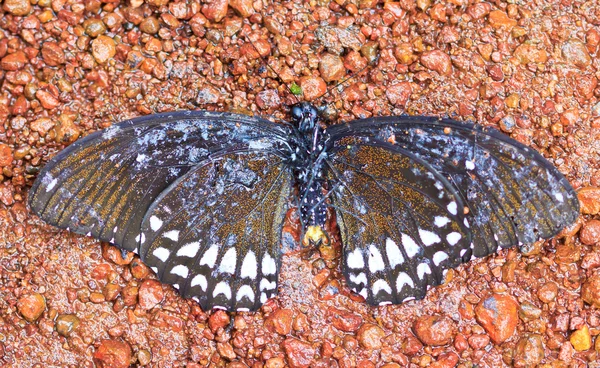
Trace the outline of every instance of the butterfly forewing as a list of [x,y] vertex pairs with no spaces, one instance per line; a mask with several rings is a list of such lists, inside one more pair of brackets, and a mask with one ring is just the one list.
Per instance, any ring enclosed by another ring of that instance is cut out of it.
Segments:
[[[331,127],[329,131],[334,147],[333,161],[339,161],[350,147],[374,146],[392,153],[391,146],[409,151],[410,155],[427,163],[425,168],[435,175],[443,176],[449,185],[442,189],[457,197],[458,213],[465,213],[464,224],[472,242],[472,253],[476,258],[491,254],[499,247],[509,247],[551,237],[578,217],[579,204],[575,193],[564,177],[537,152],[492,129],[485,129],[471,124],[442,119],[419,117],[387,117],[361,120],[342,125]],[[446,269],[459,262],[470,260],[471,250],[453,259],[454,252],[446,252],[450,258],[441,264],[442,269]],[[336,210],[337,215],[349,218],[345,211],[356,217],[357,211],[349,207]],[[370,202],[380,201],[371,194],[371,187],[362,195]],[[418,212],[436,217],[429,208],[417,208]],[[350,180],[344,180],[344,186],[357,186]],[[378,251],[383,254],[386,245],[380,245]],[[428,192],[420,192],[424,196],[435,196]],[[350,243],[344,245],[350,249],[355,246]],[[375,216],[382,215],[374,208]],[[351,286],[353,275],[348,275]]]
[[291,185],[291,172],[279,157],[258,152],[218,154],[196,167],[174,183],[153,203],[142,225],[143,242],[140,248],[140,255],[143,261],[153,266],[162,281],[175,285],[184,297],[191,297],[198,301],[204,309],[219,307],[231,310],[256,310],[268,298],[276,294],[280,255],[281,232]]
[[332,155],[329,165],[329,181],[333,191],[332,202],[336,212],[344,248],[344,272],[350,286],[372,304],[399,303],[407,299],[422,298],[430,285],[437,285],[441,282],[443,270],[458,265],[463,258],[470,259],[470,236],[462,210],[462,202],[448,181],[424,162],[407,151],[387,143],[375,146],[358,137],[345,137],[336,141],[336,152]]

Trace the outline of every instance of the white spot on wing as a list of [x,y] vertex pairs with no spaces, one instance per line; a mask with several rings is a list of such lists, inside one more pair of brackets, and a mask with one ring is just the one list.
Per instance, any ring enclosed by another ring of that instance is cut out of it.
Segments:
[[231,289],[229,285],[224,281],[220,281],[215,287],[213,293],[213,298],[219,295],[219,294],[223,294],[227,299],[231,299]]
[[200,274],[198,275],[196,275],[192,280],[190,284],[190,287],[200,286],[200,288],[204,291],[206,291],[207,287],[207,280],[205,276]]
[[235,248],[231,247],[226,252],[222,258],[218,270],[221,273],[228,273],[232,274],[235,273],[236,264],[237,258],[237,254]]
[[450,222],[450,221],[447,217],[443,216],[436,216],[434,220],[434,223],[436,227],[440,228],[444,226]]
[[447,205],[447,208],[449,212],[453,215],[457,215],[457,205],[455,201],[453,201]]
[[188,274],[189,274],[189,270],[186,266],[182,265],[177,265],[169,272],[172,274],[174,274],[179,276],[183,278],[187,278]]
[[414,257],[420,250],[420,248],[417,244],[409,235],[402,233],[401,240],[402,238],[402,244],[405,249],[407,256],[410,258]]
[[213,244],[203,255],[199,263],[199,265],[206,265],[211,268],[214,268],[216,261],[218,253],[219,246],[217,244]]
[[424,263],[420,263],[417,267],[417,274],[420,279],[423,279],[424,275],[427,274],[431,274],[431,270],[428,264]]
[[419,229],[419,235],[422,241],[425,246],[429,246],[435,243],[439,243],[441,241],[440,237],[436,234],[432,232],[427,230]]
[[379,251],[372,243],[369,248],[369,257],[368,262],[369,266],[369,270],[371,273],[375,273],[375,272],[384,270],[385,266],[383,259],[380,252]]
[[474,163],[472,161],[468,160],[466,160],[465,163],[466,169],[469,170],[473,170],[475,167]]
[[266,289],[269,290],[274,290],[276,287],[276,283],[275,281],[269,282],[266,278],[262,278],[260,282],[259,288],[261,291]]
[[453,246],[457,244],[460,240],[462,237],[460,233],[456,232],[451,232],[453,233],[449,233],[446,237],[447,242],[451,245]]
[[553,194],[555,195],[554,196],[557,200],[558,201],[562,203],[564,201],[564,197],[563,197],[562,193],[557,192]]
[[167,238],[172,240],[176,242],[178,241],[179,231],[177,230],[170,230],[172,231],[165,232],[163,235],[164,238]]
[[365,285],[367,284],[367,280],[366,276],[364,272],[362,272],[357,275],[353,274],[350,274],[349,277],[350,281],[356,284],[361,284]]
[[159,259],[163,262],[166,262],[170,254],[170,251],[167,249],[163,247],[158,247],[153,251],[153,255]]
[[144,233],[140,233],[135,239],[137,243],[138,241],[141,245],[142,244],[145,242],[145,235]]
[[247,297],[253,303],[255,299],[255,295],[253,289],[248,285],[242,285],[239,289],[237,293],[236,299],[238,302],[242,300],[243,297]]
[[191,258],[195,257],[198,251],[200,246],[199,242],[192,242],[183,246],[178,250],[176,255],[178,256],[182,256],[186,257]]
[[437,266],[443,261],[447,259],[448,259],[448,254],[442,251],[439,251],[434,254],[433,259],[434,264]]
[[271,275],[276,273],[276,264],[274,259],[267,253],[264,254],[262,261],[262,274],[267,275]]
[[150,226],[153,231],[157,231],[158,230],[162,227],[163,223],[164,222],[157,217],[153,215],[153,216],[150,217]]
[[253,251],[249,250],[244,259],[242,263],[240,276],[243,278],[248,277],[246,278],[255,279],[257,274],[258,267],[256,257]]
[[347,264],[349,268],[354,269],[360,269],[364,268],[365,265],[362,253],[358,248],[348,254],[347,259]]
[[412,279],[407,273],[403,272],[401,272],[398,276],[396,282],[396,289],[399,293],[404,286],[404,285],[408,285],[413,288],[414,288],[414,283]]
[[54,179],[50,181],[50,182],[47,186],[46,188],[46,192],[48,192],[52,190],[56,185],[57,184],[57,180],[55,177]]
[[403,256],[400,250],[397,245],[392,239],[388,238],[386,240],[386,252],[390,265],[391,268],[395,268],[398,264],[402,264],[405,261]]
[[266,293],[262,292],[261,293],[260,298],[260,302],[263,303],[265,303],[268,298],[267,297]]
[[390,285],[384,280],[382,279],[378,279],[373,285],[373,295],[377,295],[379,291],[383,290],[387,292],[389,294],[393,293],[392,292]]

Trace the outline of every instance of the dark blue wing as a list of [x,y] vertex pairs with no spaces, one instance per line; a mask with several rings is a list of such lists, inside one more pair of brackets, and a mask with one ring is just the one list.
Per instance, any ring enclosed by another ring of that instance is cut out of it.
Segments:
[[[575,192],[564,177],[538,153],[495,130],[445,119],[418,117],[387,117],[361,120],[329,128],[331,150],[330,165],[330,185],[336,189],[332,196],[345,247],[345,272],[350,286],[358,292],[364,290],[370,303],[397,302],[407,298],[422,297],[426,288],[440,283],[444,271],[474,257],[482,257],[494,252],[499,247],[505,248],[554,236],[578,217],[579,205]],[[399,202],[406,203],[404,210],[392,205]],[[454,202],[450,211],[443,198]],[[347,198],[346,191],[353,192],[353,199]],[[424,222],[415,222],[413,218],[422,218]],[[364,215],[356,208],[366,208]],[[369,222],[370,217],[383,219]],[[383,234],[378,239],[374,234]],[[401,172],[400,180],[395,178]]]
[[[200,111],[159,114],[130,120],[92,134],[78,141],[55,156],[44,168],[30,191],[29,202],[31,209],[44,220],[53,225],[113,243],[129,251],[137,251],[143,240],[142,228],[147,227],[148,212],[164,210],[162,204],[171,204],[168,209],[178,214],[196,210],[201,198],[195,192],[192,204],[174,201],[185,189],[178,184],[201,187],[219,182],[226,187],[218,189],[226,196],[218,199],[223,203],[240,201],[244,193],[223,183],[228,180],[224,172],[209,175],[208,168],[225,159],[247,163],[251,154],[258,162],[268,162],[274,170],[281,173],[277,181],[270,182],[276,192],[285,193],[289,185],[290,175],[282,161],[288,151],[287,140],[291,133],[290,128],[261,119],[243,115]],[[272,250],[278,247],[283,217],[280,213],[282,202],[271,202],[262,211],[271,219],[270,226],[262,229],[272,242],[266,249]],[[258,185],[255,189],[255,197],[247,200],[258,203],[261,196],[265,196],[261,188],[268,175],[258,167],[254,173]],[[147,258],[149,267],[165,268],[157,260],[142,253],[142,259]],[[170,242],[169,251],[176,254],[186,243]],[[222,215],[222,206],[212,215],[216,218]],[[247,233],[240,233],[240,239],[247,239]],[[278,253],[273,253],[274,260],[278,264]],[[225,238],[219,251],[225,251]],[[212,307],[209,302],[204,307]]]

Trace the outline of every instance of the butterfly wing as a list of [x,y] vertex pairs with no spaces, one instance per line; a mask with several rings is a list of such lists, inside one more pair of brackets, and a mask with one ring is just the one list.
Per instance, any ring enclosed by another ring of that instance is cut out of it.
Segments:
[[[338,183],[333,199],[345,247],[345,273],[351,287],[364,293],[372,304],[401,301],[406,298],[422,297],[426,288],[440,283],[443,271],[476,257],[483,257],[496,251],[498,247],[504,248],[551,237],[578,217],[579,205],[575,192],[564,177],[538,153],[495,130],[445,119],[417,117],[390,117],[361,120],[329,128],[330,140],[333,144],[330,165],[331,183]],[[357,207],[345,196],[344,191],[352,191],[354,200],[363,204]],[[405,209],[398,210],[392,205],[405,201]],[[356,208],[367,208],[364,215],[357,213]],[[425,219],[420,224],[406,217]],[[421,203],[437,202],[437,207]],[[449,212],[447,202],[453,203]],[[412,169],[414,176],[405,173]],[[384,235],[376,238],[377,231]]]
[[[226,205],[243,200],[257,205],[265,195],[263,181],[271,183],[275,192],[284,193],[289,186],[290,176],[280,159],[285,153],[290,128],[257,118],[234,114],[200,111],[161,114],[138,118],[115,125],[106,130],[94,133],[78,141],[55,156],[44,168],[30,191],[29,203],[32,210],[50,224],[111,242],[129,251],[138,250],[144,237],[143,228],[148,228],[150,221],[149,211],[164,211],[166,202],[170,211],[192,215],[190,211],[196,210],[201,199],[195,194],[195,203],[178,202],[174,199],[184,188],[180,184],[201,186],[226,180],[224,172],[215,171],[214,161],[239,159],[246,164],[245,173],[254,175],[257,185],[244,191],[221,187],[216,195],[225,194],[219,200]],[[272,248],[278,246],[282,220],[280,200],[263,205],[263,212],[270,222],[261,229],[273,241],[265,249],[272,251],[273,260],[278,263],[278,255]],[[260,167],[249,166],[250,155],[261,163],[267,163],[281,174],[276,182]],[[166,245],[175,255],[186,244],[179,242],[172,242]],[[149,266],[164,267],[155,258],[147,257]],[[238,238],[240,242],[247,238],[247,233],[240,232]],[[213,216],[218,220],[222,206]],[[252,197],[243,197],[252,192]]]

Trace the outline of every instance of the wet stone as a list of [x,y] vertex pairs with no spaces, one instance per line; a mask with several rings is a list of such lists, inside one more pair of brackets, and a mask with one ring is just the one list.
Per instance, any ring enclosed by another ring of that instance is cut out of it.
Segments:
[[90,36],[90,37],[95,38],[105,33],[107,29],[106,26],[102,20],[98,19],[89,19],[85,21],[83,25],[84,25],[85,33]]
[[55,132],[55,139],[57,143],[64,143],[66,144],[74,142],[78,138],[80,134],[80,129],[74,122],[72,118],[65,114],[61,114],[59,117],[58,122],[54,128]]
[[479,350],[477,349],[482,349],[488,345],[490,341],[490,337],[486,335],[482,334],[475,334],[471,336],[470,336],[468,340],[468,344],[474,349]]
[[360,345],[369,350],[373,350],[380,349],[382,345],[381,339],[386,335],[382,328],[377,325],[370,323],[365,323],[360,328],[357,333],[357,338]]
[[0,64],[0,68],[6,71],[15,71],[20,69],[24,67],[28,60],[24,52],[20,51],[16,51],[5,56],[1,59]]
[[600,213],[600,187],[586,187],[578,190],[578,198],[580,202],[582,214],[588,214],[592,215]]
[[540,300],[545,303],[549,303],[555,300],[557,296],[558,292],[558,286],[553,282],[548,282],[540,287],[538,290],[537,295]]
[[92,54],[94,58],[99,64],[103,64],[114,57],[116,53],[116,48],[115,43],[113,39],[107,36],[102,35],[98,37],[92,41]]
[[596,307],[596,308],[600,308],[600,273],[596,273],[587,279],[583,285],[581,293],[582,295],[582,299],[587,303]]
[[440,355],[435,362],[431,363],[433,364],[428,365],[429,368],[452,368],[456,367],[459,361],[459,357],[456,353],[450,352],[449,353],[445,353]]
[[494,294],[481,300],[475,308],[475,313],[477,321],[487,332],[494,343],[500,344],[508,339],[514,334],[518,321],[518,304],[511,296],[500,294]]
[[596,244],[600,242],[600,220],[593,219],[585,223],[580,233],[580,239],[583,244],[588,245],[592,245]]
[[388,87],[386,91],[386,96],[392,105],[399,107],[405,106],[409,99],[412,93],[412,88],[409,82],[400,82],[402,83],[395,84]]
[[159,31],[160,27],[160,24],[157,18],[152,16],[147,18],[146,18],[140,23],[139,27],[142,32],[149,34],[155,34]]
[[256,99],[257,106],[261,109],[266,109],[273,108],[277,107],[281,105],[281,101],[277,90],[272,89],[268,89],[262,91],[257,94]]
[[577,39],[573,38],[564,42],[561,48],[562,54],[564,58],[567,62],[576,66],[583,69],[590,65],[592,63],[592,59],[584,43]]
[[152,356],[149,350],[144,349],[140,349],[137,354],[137,358],[139,365],[144,366],[148,365],[151,361],[152,360]]
[[40,89],[36,93],[36,97],[40,102],[42,106],[46,109],[52,109],[57,108],[60,103],[60,102],[57,97],[56,97],[48,91]]
[[331,307],[328,311],[328,316],[331,321],[333,327],[341,331],[348,332],[354,332],[361,326],[363,322],[363,318],[356,314],[346,310],[342,310]]
[[341,58],[337,55],[326,53],[321,58],[319,65],[319,70],[322,78],[327,82],[337,81],[341,79],[345,76],[345,69],[344,64]]
[[421,56],[421,63],[427,68],[434,71],[438,72],[439,74],[447,76],[452,72],[452,66],[450,58],[447,54],[439,50],[425,51]]
[[203,5],[202,10],[201,9],[203,15],[210,21],[219,22],[226,16],[228,7],[228,0],[215,0]]
[[218,103],[221,98],[221,94],[216,88],[212,86],[207,85],[200,88],[197,95],[196,102],[200,105],[210,104],[214,104]]
[[293,338],[288,338],[283,341],[282,345],[285,352],[287,362],[291,368],[307,368],[310,366],[317,351],[313,346],[306,342]]
[[55,42],[45,42],[42,47],[41,51],[42,57],[45,63],[51,66],[56,66],[64,64],[66,60],[64,52],[60,46]]
[[67,337],[78,327],[80,322],[79,318],[75,315],[71,314],[62,314],[57,317],[55,324],[56,331],[62,336]]
[[132,355],[131,347],[127,343],[116,340],[103,340],[93,355],[94,362],[98,367],[105,368],[124,368],[129,367]]
[[142,309],[147,310],[154,308],[158,304],[164,299],[164,291],[162,285],[159,281],[155,280],[144,280],[141,284],[139,289],[138,298],[138,304]]
[[32,10],[31,5],[29,0],[5,0],[3,6],[3,10],[4,10],[15,16],[25,16],[29,14]]
[[561,244],[556,247],[555,259],[557,263],[562,264],[569,264],[574,263],[580,260],[581,256],[581,251],[580,246],[573,244]]
[[208,324],[211,330],[214,332],[220,328],[227,326],[230,322],[230,318],[226,311],[221,310],[217,310],[211,315],[209,319]]
[[542,311],[539,307],[538,309],[534,304],[528,302],[524,302],[520,304],[519,309],[519,317],[523,320],[528,321],[526,320],[531,320],[538,319],[541,315]]
[[547,52],[543,49],[538,49],[537,45],[527,44],[523,44],[518,47],[514,51],[513,55],[520,63],[524,65],[530,63],[545,63],[548,59]]
[[144,264],[140,259],[136,258],[134,258],[130,265],[130,270],[133,277],[139,280],[141,280],[145,278],[149,275],[151,271],[149,267]]
[[17,308],[19,312],[28,322],[32,322],[38,319],[43,313],[46,307],[46,303],[45,299],[40,293],[35,293],[30,295],[24,296],[19,299],[17,303]]
[[265,322],[265,327],[272,331],[284,336],[289,334],[292,329],[293,318],[293,314],[292,310],[288,309],[279,309],[269,315]]
[[508,17],[506,13],[500,10],[494,10],[489,13],[488,19],[491,26],[496,29],[504,28],[509,30],[513,27],[517,25],[517,21]]
[[31,130],[32,130],[39,133],[42,137],[46,135],[50,129],[54,128],[54,123],[51,118],[47,118],[43,117],[45,118],[40,118],[33,121],[30,125]]
[[517,368],[536,367],[545,357],[544,346],[542,336],[535,334],[527,334],[520,338],[515,348],[513,359],[513,366]]
[[574,331],[571,335],[569,339],[575,350],[580,351],[584,351],[589,350],[592,346],[592,341],[589,329],[587,325],[584,326]]
[[450,319],[446,317],[434,315],[435,316],[423,316],[418,318],[413,326],[413,329],[420,341],[427,345],[434,346],[440,346],[448,344],[452,339],[456,331],[456,324]]
[[13,156],[11,148],[7,144],[3,143],[0,143],[0,167],[5,167],[11,165],[11,164],[13,160]]
[[245,18],[250,17],[255,12],[253,6],[253,1],[251,0],[229,0],[229,6],[235,10],[239,15]]
[[302,94],[306,101],[311,101],[319,97],[325,93],[327,89],[327,85],[323,79],[319,77],[306,76],[300,79],[300,85],[302,89]]

